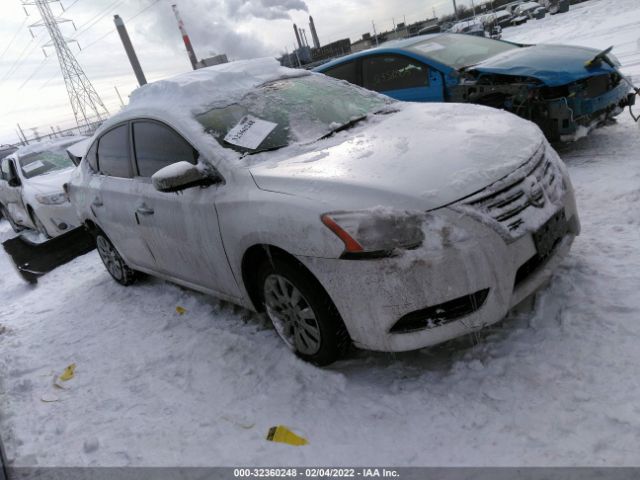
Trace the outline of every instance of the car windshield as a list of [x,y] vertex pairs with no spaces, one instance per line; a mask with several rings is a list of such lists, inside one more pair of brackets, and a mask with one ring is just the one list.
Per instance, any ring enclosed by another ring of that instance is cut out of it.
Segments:
[[384,97],[320,75],[309,75],[300,77],[278,80],[261,86],[249,92],[240,101],[221,108],[215,108],[195,117],[214,138],[223,146],[245,154],[249,154],[281,148],[296,143],[306,143],[315,141],[347,127],[371,113],[375,113],[393,101]]
[[474,65],[503,52],[515,49],[520,47],[516,45],[491,39],[476,36],[445,34],[422,41],[411,46],[410,50],[456,69]]
[[74,166],[65,150],[53,150],[27,155],[20,157],[19,161],[22,173],[27,179],[46,174],[56,171],[74,167]]

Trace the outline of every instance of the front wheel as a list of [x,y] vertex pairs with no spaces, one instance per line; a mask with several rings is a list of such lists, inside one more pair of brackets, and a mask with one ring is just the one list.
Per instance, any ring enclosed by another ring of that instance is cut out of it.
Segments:
[[99,232],[96,235],[96,244],[98,252],[102,261],[110,275],[121,285],[127,286],[133,283],[136,279],[136,272],[128,266],[124,260],[120,255],[111,242],[103,233]]
[[261,267],[259,277],[263,302],[266,313],[284,343],[302,359],[320,366],[327,365],[337,360],[345,354],[350,344],[350,338],[335,306],[318,281],[301,267],[275,257],[273,257]]

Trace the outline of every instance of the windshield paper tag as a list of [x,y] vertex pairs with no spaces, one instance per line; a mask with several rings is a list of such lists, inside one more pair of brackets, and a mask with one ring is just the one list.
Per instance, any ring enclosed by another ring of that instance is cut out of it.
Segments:
[[253,150],[257,149],[270,133],[277,127],[277,123],[262,120],[251,115],[247,115],[241,119],[239,123],[230,130],[224,139],[228,143],[245,148]]
[[434,42],[431,42],[424,45],[420,45],[413,47],[423,52],[428,52],[441,50],[445,48],[444,46],[438,43]]
[[25,173],[29,173],[33,171],[44,166],[43,162],[39,160],[32,162],[22,167],[22,169]]

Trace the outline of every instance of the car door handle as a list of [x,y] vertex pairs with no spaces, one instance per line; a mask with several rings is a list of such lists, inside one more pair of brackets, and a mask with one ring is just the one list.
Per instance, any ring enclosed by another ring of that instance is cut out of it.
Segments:
[[95,198],[92,203],[92,205],[96,207],[100,207],[103,206],[103,202],[99,198]]
[[152,215],[154,214],[154,210],[144,205],[141,206],[136,209],[136,211],[137,213],[143,215]]

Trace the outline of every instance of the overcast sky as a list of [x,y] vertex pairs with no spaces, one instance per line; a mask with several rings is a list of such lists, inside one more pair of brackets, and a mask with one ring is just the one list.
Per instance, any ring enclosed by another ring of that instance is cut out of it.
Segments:
[[[78,31],[69,22],[60,26],[67,37],[77,39],[82,50],[73,42],[70,47],[110,111],[115,113],[120,107],[115,86],[125,98],[137,85],[113,24],[113,15],[118,14],[124,19],[148,80],[152,81],[189,70],[190,66],[170,4],[177,3],[199,59],[215,53],[225,53],[232,59],[279,55],[287,48],[292,51],[295,41],[292,26],[294,22],[308,30],[308,16],[313,15],[321,44],[348,37],[355,40],[371,29],[371,22],[375,20],[377,31],[391,29],[394,22],[412,22],[432,17],[434,7],[437,15],[452,13],[452,0],[63,0],[63,5],[69,9],[63,14],[58,3],[51,4],[54,12],[74,22]],[[34,6],[27,7],[30,16],[26,16],[20,0],[3,0],[0,21],[0,143],[17,142],[16,123],[20,124],[29,136],[32,127],[38,127],[41,134],[50,132],[50,126],[70,127],[74,125],[73,116],[54,51],[50,47],[45,58],[41,47],[50,40],[44,28],[33,28],[34,40],[27,27],[40,19]],[[458,0],[458,5],[470,4],[471,0]]]

